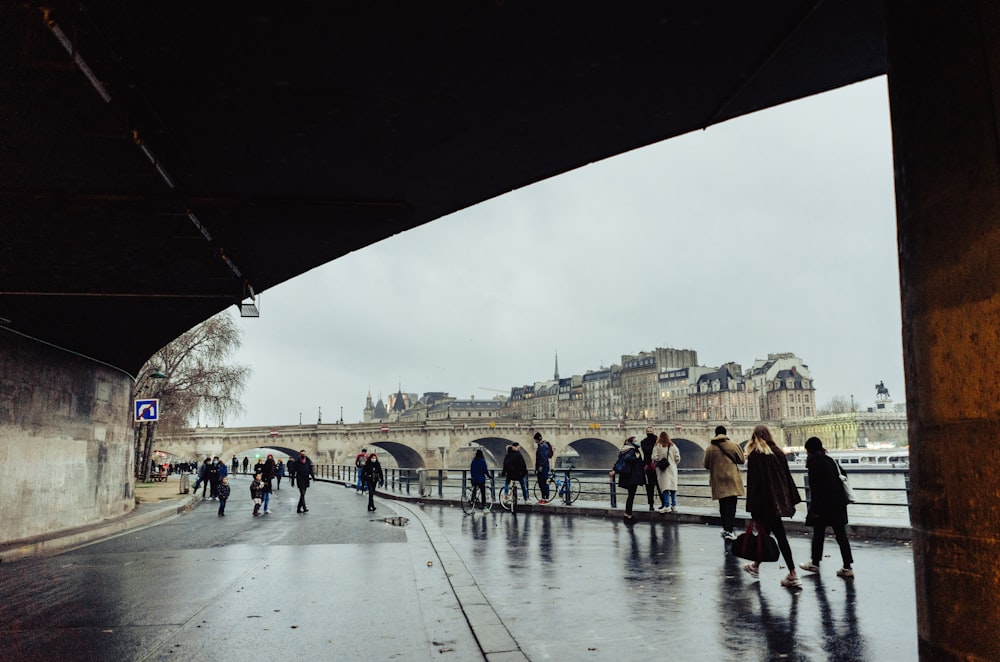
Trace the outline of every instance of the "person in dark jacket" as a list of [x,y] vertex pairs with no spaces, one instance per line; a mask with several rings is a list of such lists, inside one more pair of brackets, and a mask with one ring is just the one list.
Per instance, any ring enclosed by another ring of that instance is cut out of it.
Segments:
[[486,483],[489,473],[489,469],[482,449],[477,449],[473,459],[470,464],[470,480],[473,492],[473,499],[477,489],[480,494],[480,503],[484,504],[483,511],[488,511],[485,491]]
[[805,523],[813,528],[811,552],[811,562],[799,564],[801,569],[818,574],[823,551],[826,529],[829,525],[832,530],[840,549],[843,565],[837,572],[838,576],[848,578],[854,576],[853,559],[846,528],[848,522],[847,511],[848,500],[843,488],[839,468],[834,460],[827,455],[819,437],[810,437],[805,444],[807,455],[806,463],[811,497]]
[[256,473],[250,485],[250,492],[253,504],[254,504],[253,515],[255,517],[259,516],[263,493],[263,481],[260,473]]
[[208,465],[206,474],[209,480],[210,496],[212,500],[217,499],[217,491],[220,479],[228,475],[228,468],[226,464],[220,460],[219,456],[214,456],[212,462]]
[[654,499],[655,493],[658,488],[657,478],[654,464],[652,458],[652,453],[657,441],[657,437],[652,426],[645,428],[646,435],[640,443],[642,456],[643,468],[645,472],[645,484],[650,512],[655,509]]
[[[747,445],[747,474],[746,509],[757,524],[761,536],[772,532],[777,540],[780,552],[789,570],[788,575],[780,582],[784,586],[792,588],[801,585],[781,517],[792,517],[801,498],[794,482],[784,453],[775,443],[768,428],[761,424],[754,428],[750,441]],[[759,562],[753,562],[744,566],[744,570],[754,578],[759,576]]]
[[548,503],[550,490],[549,489],[548,481],[550,470],[550,460],[553,454],[553,449],[549,442],[544,440],[540,432],[537,432],[532,436],[536,444],[535,461],[535,471],[541,497],[538,501],[539,505]]
[[[645,474],[639,448],[634,436],[630,436],[625,441],[623,446],[620,450],[619,457],[623,466],[620,472],[611,471],[610,475],[618,474],[618,486],[627,490],[628,495],[626,501],[624,519],[626,523],[631,523],[634,519],[632,510],[637,488],[645,483]],[[616,465],[620,464],[616,460]]]
[[277,467],[272,454],[268,454],[262,468],[261,474],[264,485],[263,500],[263,513],[267,514],[270,513],[269,506],[269,501],[273,486],[272,482],[275,477],[277,471]]
[[228,477],[224,477],[220,481],[218,488],[219,505],[218,514],[221,517],[225,515],[225,509],[226,503],[231,493],[231,490]]
[[202,500],[206,499],[206,494],[209,482],[208,479],[208,468],[211,462],[210,458],[206,456],[198,471],[198,477],[194,485],[192,492],[196,495],[199,485],[202,486]]
[[306,505],[305,498],[306,492],[310,484],[310,479],[315,479],[312,462],[307,456],[305,449],[299,451],[299,457],[293,462],[289,462],[289,468],[291,479],[297,486],[300,493],[300,497],[297,507],[297,513],[305,513],[309,511]]
[[384,474],[376,454],[377,453],[373,452],[368,456],[362,469],[362,473],[363,479],[368,489],[369,498],[368,507],[368,511],[376,511],[376,506],[374,505],[375,487],[380,485],[384,485]]
[[505,477],[505,483],[504,490],[505,494],[509,493],[511,481],[520,483],[523,497],[526,503],[528,499],[528,492],[527,479],[528,471],[525,460],[518,442],[514,442],[507,450],[503,463],[503,474]]

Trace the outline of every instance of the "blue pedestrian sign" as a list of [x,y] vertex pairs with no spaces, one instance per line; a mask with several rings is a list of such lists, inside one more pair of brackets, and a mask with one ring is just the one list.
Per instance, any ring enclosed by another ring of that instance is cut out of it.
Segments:
[[136,422],[149,421],[158,421],[158,399],[137,399],[134,403],[134,419]]

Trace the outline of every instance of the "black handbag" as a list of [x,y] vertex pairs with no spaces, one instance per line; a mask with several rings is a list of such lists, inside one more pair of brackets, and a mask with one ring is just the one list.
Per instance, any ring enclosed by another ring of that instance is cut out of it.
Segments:
[[776,540],[752,520],[748,524],[745,532],[741,534],[732,542],[731,551],[735,556],[754,562],[773,562],[778,560],[780,554]]
[[662,470],[666,470],[670,465],[669,458],[665,457],[661,457],[658,461],[656,465],[657,469]]

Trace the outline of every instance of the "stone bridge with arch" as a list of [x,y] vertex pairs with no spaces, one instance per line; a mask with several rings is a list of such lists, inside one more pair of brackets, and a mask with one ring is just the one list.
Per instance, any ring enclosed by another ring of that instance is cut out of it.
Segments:
[[[377,449],[385,465],[409,468],[457,468],[467,466],[472,458],[472,449],[484,448],[492,466],[498,466],[509,444],[519,441],[531,467],[534,448],[533,435],[538,430],[553,446],[556,463],[586,469],[606,469],[612,466],[624,439],[633,435],[641,440],[648,425],[658,432],[666,429],[679,448],[682,458],[681,467],[700,468],[704,449],[714,435],[715,423],[676,423],[641,421],[630,424],[609,423],[565,422],[456,424],[448,421],[430,421],[418,424],[377,423],[301,425],[245,428],[199,427],[172,434],[158,434],[154,449],[166,454],[170,462],[193,461],[216,455],[228,463],[234,456],[241,459],[252,449],[271,449],[292,455],[303,449],[316,462],[322,464],[352,464],[360,448]],[[740,443],[747,440],[756,422],[735,423],[725,422],[730,438]]]

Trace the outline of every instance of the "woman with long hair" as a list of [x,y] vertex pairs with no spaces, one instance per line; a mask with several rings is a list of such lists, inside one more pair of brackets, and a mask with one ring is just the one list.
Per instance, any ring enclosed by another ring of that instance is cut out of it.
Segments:
[[[788,575],[781,581],[782,586],[791,587],[801,586],[786,533],[782,521],[782,517],[792,517],[801,498],[792,478],[784,452],[776,445],[768,428],[757,424],[747,445],[747,476],[746,507],[759,530],[759,535],[774,533],[779,549],[789,571]],[[744,570],[754,578],[759,577],[759,562],[753,562],[744,566]]]
[[676,512],[676,497],[678,478],[678,469],[681,458],[678,448],[672,441],[666,431],[661,431],[658,436],[656,445],[652,448],[651,457],[652,463],[654,467],[656,480],[661,494],[662,504],[656,511],[663,513],[670,512]]

